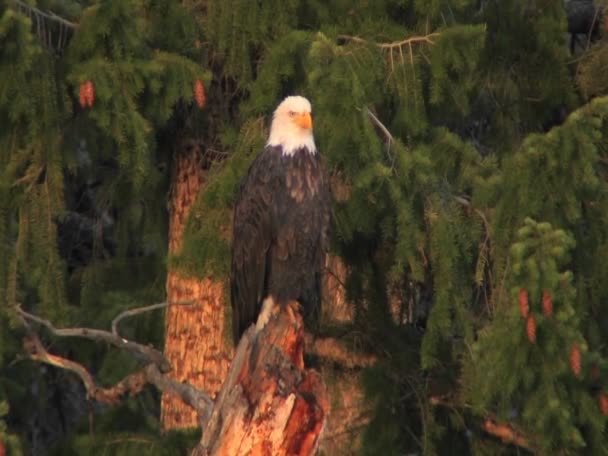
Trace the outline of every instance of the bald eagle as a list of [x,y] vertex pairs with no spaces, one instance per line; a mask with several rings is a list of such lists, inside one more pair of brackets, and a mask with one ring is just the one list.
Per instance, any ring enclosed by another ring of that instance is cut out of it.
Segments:
[[305,97],[291,96],[283,100],[275,110],[266,146],[253,162],[241,184],[234,211],[231,271],[231,298],[233,321],[233,337],[236,344],[245,330],[256,321],[264,300],[269,298],[280,305],[295,299],[302,305],[305,321],[316,322],[320,311],[322,273],[328,242],[331,207],[330,191],[325,167],[316,147],[312,130],[311,104]]

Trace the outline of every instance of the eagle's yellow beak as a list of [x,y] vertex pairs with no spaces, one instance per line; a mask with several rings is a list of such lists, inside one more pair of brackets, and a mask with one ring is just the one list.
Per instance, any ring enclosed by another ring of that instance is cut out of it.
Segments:
[[312,119],[310,113],[306,112],[303,113],[295,115],[294,120],[295,123],[302,128],[310,130],[311,128],[312,130]]

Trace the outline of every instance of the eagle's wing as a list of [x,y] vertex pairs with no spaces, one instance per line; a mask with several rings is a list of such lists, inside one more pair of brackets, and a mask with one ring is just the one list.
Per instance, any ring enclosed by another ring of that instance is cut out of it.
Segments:
[[272,241],[274,229],[273,224],[273,194],[276,189],[276,162],[270,149],[265,149],[252,164],[241,186],[234,210],[232,258],[231,271],[231,292],[233,335],[236,344],[247,327],[255,321],[260,309],[260,305],[266,287],[267,263],[268,252]]

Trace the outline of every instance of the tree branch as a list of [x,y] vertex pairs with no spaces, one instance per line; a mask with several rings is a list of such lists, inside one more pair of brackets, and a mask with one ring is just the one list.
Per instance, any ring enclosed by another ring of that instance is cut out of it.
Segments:
[[386,138],[389,146],[394,142],[394,138],[387,128],[384,125],[377,117],[369,108],[366,108],[366,112],[372,121],[382,132]]
[[[442,34],[436,32],[425,35],[419,36],[414,36],[401,40],[392,42],[384,43],[371,42],[371,43],[382,49],[389,49],[400,48],[405,45],[412,45],[410,44],[425,42],[429,44],[435,44],[432,38],[440,36]],[[364,39],[356,36],[346,35],[340,34],[337,38],[341,40],[354,42],[361,44],[366,44],[370,43],[370,41]]]
[[164,373],[171,370],[171,366],[169,362],[161,352],[151,347],[130,341],[107,331],[89,328],[56,328],[50,321],[40,318],[25,311],[18,305],[14,310],[25,320],[35,322],[47,328],[54,335],[60,337],[79,337],[91,340],[107,342],[119,348],[124,349],[138,355],[142,356],[146,361],[151,362],[158,366],[159,370]]
[[521,433],[509,424],[499,423],[491,418],[487,418],[482,425],[482,429],[487,433],[500,438],[503,442],[513,444],[519,447],[531,450],[532,449],[526,437]]
[[[499,438],[504,442],[508,444],[512,444],[525,449],[532,451],[533,449],[527,437],[514,426],[508,423],[499,423],[492,415],[485,418],[481,428],[488,434]],[[439,405],[453,408],[457,406],[449,402],[446,398],[446,396],[431,396],[429,399],[429,403],[434,406]]]
[[32,14],[43,17],[52,21],[57,22],[71,29],[75,29],[80,25],[65,19],[50,11],[46,12],[46,13],[39,9],[20,0],[13,0],[16,5],[21,9],[26,12],[28,16],[31,16]]
[[37,334],[31,330],[27,320],[35,321],[48,327],[44,322],[49,323],[18,308],[29,335],[24,339],[24,347],[30,359],[73,372],[81,379],[90,398],[106,404],[115,405],[127,395],[135,395],[140,393],[147,384],[151,384],[164,393],[175,394],[198,412],[200,425],[203,429],[210,416],[214,402],[206,395],[190,385],[177,382],[163,375],[156,364],[151,363],[138,371],[130,374],[111,387],[105,388],[97,384],[92,375],[83,365],[74,361],[49,353],[42,344]]
[[111,324],[112,332],[114,335],[120,337],[120,335],[118,332],[118,325],[123,319],[138,315],[143,313],[176,305],[191,305],[195,303],[195,301],[186,301],[182,302],[172,303],[166,302],[160,303],[126,310],[122,312],[116,317],[113,320]]
[[338,363],[347,368],[362,368],[369,367],[375,364],[377,360],[376,355],[361,353],[357,353],[351,350],[337,339],[329,337],[323,338],[315,338],[309,333],[305,333],[305,341],[306,353],[314,355],[322,359]]
[[386,146],[386,152],[391,163],[391,170],[394,170],[395,156],[391,152],[391,145],[395,142],[394,138],[390,132],[378,118],[369,108],[365,108],[366,113],[374,125],[379,128],[385,137],[387,141]]

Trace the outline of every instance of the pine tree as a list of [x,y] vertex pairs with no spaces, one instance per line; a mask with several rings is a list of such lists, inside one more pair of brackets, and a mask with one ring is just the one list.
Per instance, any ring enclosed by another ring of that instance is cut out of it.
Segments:
[[[213,284],[212,297],[218,297],[229,270],[232,207],[238,183],[264,144],[271,111],[284,96],[298,92],[311,99],[315,115],[315,139],[330,168],[335,202],[332,253],[344,266],[341,277],[348,319],[324,321],[319,333],[376,359],[374,366],[356,370],[311,359],[335,387],[337,404],[346,390],[337,379],[345,372],[361,383],[369,416],[357,448],[326,448],[328,453],[395,454],[497,454],[515,452],[514,445],[537,453],[606,453],[606,281],[603,274],[608,252],[606,172],[608,97],[604,64],[607,46],[601,39],[574,60],[568,53],[566,14],[562,0],[425,2],[414,0],[299,2],[220,0],[172,2],[157,0],[98,1],[84,7],[78,2],[41,1],[39,13],[18,1],[0,2],[0,249],[0,287],[7,297],[1,328],[3,367],[20,349],[14,335],[20,328],[7,311],[16,301],[57,322],[105,324],[122,308],[162,297],[167,263],[168,279]],[[159,398],[149,395],[106,414],[98,428],[108,433],[157,434],[159,423],[124,426],[126,420],[143,423],[157,412]],[[90,253],[64,249],[79,199],[93,192],[96,215],[78,218],[78,227],[93,218]],[[117,379],[130,362],[97,346],[71,347],[91,366],[101,359],[100,378]],[[188,170],[194,185],[168,215],[161,206],[180,169]],[[128,329],[150,342],[161,343],[162,325],[153,317]],[[81,455],[100,444],[83,431],[64,446]],[[141,445],[124,440],[124,452],[161,451],[158,436]],[[0,376],[32,379],[30,369],[1,368]],[[1,385],[0,399],[23,400],[24,393]],[[186,364],[196,366],[197,350],[175,353]],[[64,23],[40,14],[48,8],[62,15]],[[214,312],[223,316],[227,294]],[[202,334],[191,343],[206,344],[208,335]],[[219,323],[216,334],[231,333]]]
[[[2,306],[2,330],[6,338],[17,338],[21,327],[10,310],[16,303],[59,324],[105,326],[123,309],[162,299],[167,245],[166,195],[169,177],[165,172],[170,150],[162,147],[172,134],[173,124],[196,105],[195,83],[209,78],[209,72],[200,65],[199,26],[180,4],[158,0],[97,1],[91,2],[43,1],[36,4],[7,0],[0,3],[0,120],[1,169],[0,178],[2,265],[0,271],[0,284],[8,306]],[[42,405],[54,394],[66,394],[67,385],[54,385],[49,376],[21,366],[4,369],[0,397],[10,400],[13,423],[22,423],[19,432],[26,433],[27,414],[44,409],[39,427],[50,435],[48,441],[29,440],[27,450],[36,452],[37,445],[46,446],[66,431],[44,416],[55,412],[70,422],[83,411],[71,412],[64,407],[85,407],[85,399],[80,392],[74,402],[55,411]],[[158,433],[157,402],[153,394],[148,394],[96,422],[100,441],[105,432]],[[85,344],[62,347],[93,363],[101,381],[113,382],[136,365],[136,361],[107,349]],[[126,334],[158,345],[162,341],[162,326],[157,315],[123,329]],[[33,398],[19,385],[18,377],[24,385],[43,385],[43,394]],[[18,343],[2,345],[2,353],[9,361],[19,350]],[[135,413],[141,417],[135,426],[124,426]],[[13,329],[7,329],[7,316]]]

